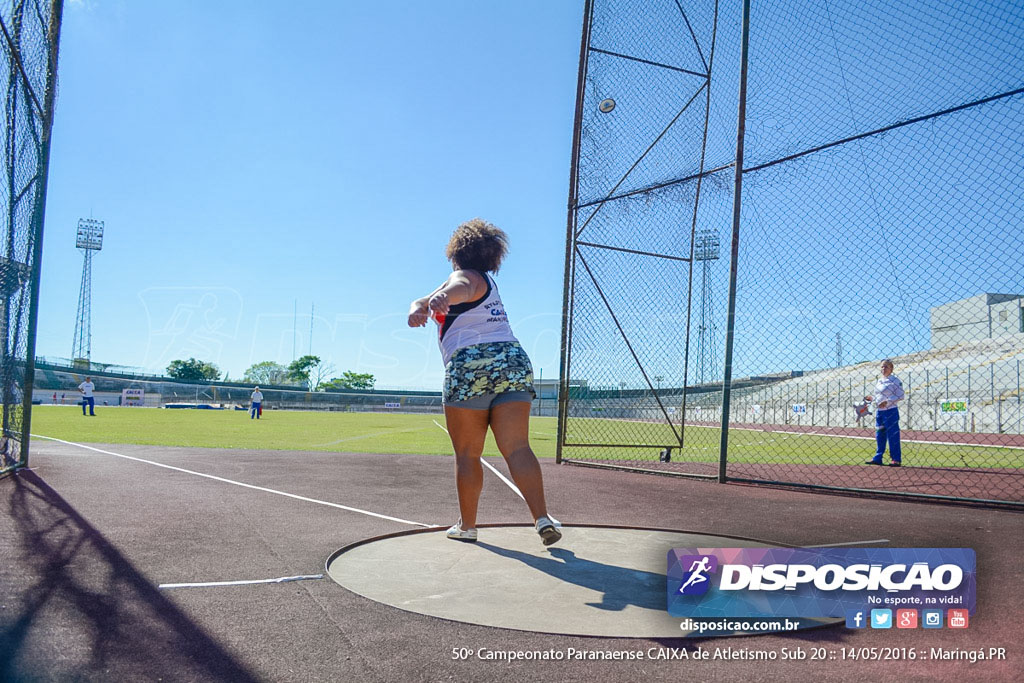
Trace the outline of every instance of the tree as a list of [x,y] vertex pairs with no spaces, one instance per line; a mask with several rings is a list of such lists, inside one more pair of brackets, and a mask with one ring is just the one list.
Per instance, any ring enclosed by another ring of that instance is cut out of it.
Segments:
[[372,374],[366,373],[357,373],[350,371],[345,371],[342,376],[333,379],[321,385],[320,387],[328,390],[351,389],[373,389],[375,384],[375,378]]
[[170,363],[166,371],[168,376],[176,379],[197,381],[208,380],[217,380],[220,376],[220,369],[214,364],[201,361],[194,358],[190,358],[187,360],[175,360]]
[[325,363],[321,363],[311,368],[310,374],[310,383],[311,391],[323,390],[323,386],[327,377],[336,372],[336,368],[333,364]]
[[310,372],[312,368],[320,364],[321,360],[318,356],[310,355],[305,355],[289,363],[287,370],[287,379],[293,382],[308,385],[310,378]]
[[278,363],[271,361],[264,361],[250,366],[245,372],[243,378],[243,382],[251,383],[260,385],[275,384],[283,384],[288,381],[289,369]]
[[288,366],[288,379],[307,386],[309,391],[315,391],[322,384],[324,379],[335,371],[334,366],[323,362],[317,355],[305,355],[294,361]]

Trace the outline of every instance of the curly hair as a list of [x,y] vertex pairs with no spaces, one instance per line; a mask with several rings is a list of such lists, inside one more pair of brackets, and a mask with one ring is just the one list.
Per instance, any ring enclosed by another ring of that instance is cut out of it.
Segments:
[[508,238],[505,232],[493,225],[479,218],[475,218],[459,225],[451,236],[445,252],[447,259],[458,269],[467,269],[488,272],[497,272],[508,250]]

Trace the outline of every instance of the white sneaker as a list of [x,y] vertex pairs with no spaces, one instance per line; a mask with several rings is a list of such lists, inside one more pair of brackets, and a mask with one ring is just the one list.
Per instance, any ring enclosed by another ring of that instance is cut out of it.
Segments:
[[467,542],[476,542],[478,536],[476,528],[466,529],[462,529],[462,520],[460,519],[457,523],[448,529],[446,533],[446,538]]
[[535,527],[545,546],[554,544],[561,539],[562,534],[557,527],[555,522],[548,516],[542,516],[536,520]]

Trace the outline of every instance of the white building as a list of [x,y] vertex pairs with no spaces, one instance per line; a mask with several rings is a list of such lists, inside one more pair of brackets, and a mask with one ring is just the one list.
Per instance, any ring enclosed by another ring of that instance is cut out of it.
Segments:
[[930,309],[931,346],[935,349],[950,347],[960,343],[1024,333],[1024,294],[1002,294],[986,293],[965,299],[944,304]]

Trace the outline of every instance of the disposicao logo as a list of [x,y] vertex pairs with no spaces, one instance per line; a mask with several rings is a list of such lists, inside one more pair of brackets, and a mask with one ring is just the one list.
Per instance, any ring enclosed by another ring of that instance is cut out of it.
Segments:
[[973,612],[975,601],[975,556],[973,550],[960,548],[684,548],[668,552],[668,612],[674,616],[690,617],[757,616],[844,617],[854,610],[953,607]]
[[717,570],[718,560],[714,555],[692,555],[678,558],[681,564],[689,567],[684,576],[682,584],[678,590],[681,595],[700,595],[706,593],[711,584],[708,576]]

